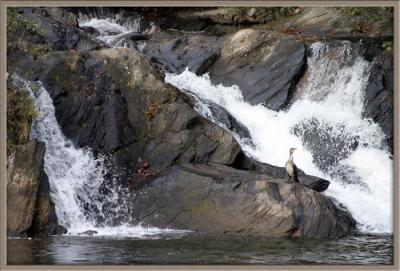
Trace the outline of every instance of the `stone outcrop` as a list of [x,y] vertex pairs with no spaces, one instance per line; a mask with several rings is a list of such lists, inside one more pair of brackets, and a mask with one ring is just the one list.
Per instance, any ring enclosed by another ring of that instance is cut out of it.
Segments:
[[282,179],[272,177],[257,171],[243,171],[216,164],[200,165],[184,164],[166,170],[157,178],[141,190],[141,195],[137,194],[133,201],[134,217],[145,225],[153,225],[164,227],[193,230],[203,232],[249,234],[278,237],[287,236],[295,236],[319,238],[330,238],[339,237],[350,234],[355,230],[355,221],[348,213],[337,208],[332,200],[314,191],[296,183],[289,183]]
[[54,204],[49,195],[49,185],[47,177],[43,169],[45,147],[44,143],[34,140],[29,142],[25,145],[21,145],[17,151],[10,157],[7,167],[7,234],[10,236],[46,236],[50,234],[57,234],[64,233],[65,229],[57,223]]

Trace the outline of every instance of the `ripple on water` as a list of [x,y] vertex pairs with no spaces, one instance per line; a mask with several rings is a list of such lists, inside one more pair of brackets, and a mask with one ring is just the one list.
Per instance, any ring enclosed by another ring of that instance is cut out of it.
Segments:
[[7,264],[14,264],[264,264],[268,265],[305,264],[393,264],[393,235],[365,235],[332,240],[293,239],[222,235],[188,233],[187,235],[161,236],[157,239],[152,238],[148,239],[138,238],[103,236],[54,236],[45,240],[31,239],[7,239]]

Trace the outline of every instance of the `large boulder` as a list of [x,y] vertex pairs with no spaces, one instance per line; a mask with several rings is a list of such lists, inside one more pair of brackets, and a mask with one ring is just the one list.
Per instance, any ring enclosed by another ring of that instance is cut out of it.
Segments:
[[249,29],[245,29],[237,32],[226,39],[222,47],[220,56],[214,64],[209,68],[210,77],[213,83],[221,83],[225,85],[237,85],[242,90],[245,100],[253,104],[258,104],[263,103],[269,108],[276,110],[285,106],[293,89],[305,68],[306,59],[305,54],[305,47],[303,43],[284,35],[279,34],[275,32]]
[[133,198],[133,217],[145,225],[183,229],[202,232],[251,234],[277,237],[288,236],[295,236],[319,238],[328,238],[341,237],[351,233],[355,230],[355,221],[348,212],[337,208],[329,198],[302,185],[295,183],[289,183],[283,179],[277,178],[259,172],[237,170],[226,166],[213,164],[203,165],[184,164],[166,170],[157,178],[146,186]]
[[55,213],[55,207],[49,195],[49,185],[47,177],[43,169],[45,148],[45,144],[36,140],[32,140],[25,145],[20,146],[14,154],[10,156],[7,168],[7,234],[11,236],[45,236],[52,234],[64,233],[65,229],[61,226],[57,224],[57,219]]
[[204,163],[211,162],[229,165],[233,163],[241,150],[239,145],[230,133],[199,115],[193,108],[192,102],[189,98],[174,87],[164,82],[163,74],[157,71],[147,58],[134,49],[105,49],[81,54],[74,52],[56,52],[48,54],[43,60],[46,70],[41,73],[40,77],[54,101],[58,121],[65,135],[70,138],[79,146],[88,146],[105,154],[114,154],[115,165],[134,170],[139,166],[137,161],[147,161],[152,169],[159,170],[177,163],[190,162]]

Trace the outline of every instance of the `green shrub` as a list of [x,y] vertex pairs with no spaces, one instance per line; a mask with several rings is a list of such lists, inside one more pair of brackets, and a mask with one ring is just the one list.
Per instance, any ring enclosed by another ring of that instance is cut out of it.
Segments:
[[41,26],[28,20],[18,13],[18,8],[12,7],[7,7],[7,50],[13,50],[20,49],[21,42],[26,38],[29,42],[23,46],[28,47],[22,49],[34,50],[34,56],[38,53],[42,54],[45,50],[46,52],[50,46],[45,42],[45,31],[41,27]]

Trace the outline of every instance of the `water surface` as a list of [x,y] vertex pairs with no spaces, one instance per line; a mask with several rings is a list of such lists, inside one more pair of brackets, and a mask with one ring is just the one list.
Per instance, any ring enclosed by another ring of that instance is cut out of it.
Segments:
[[389,235],[363,235],[334,240],[322,240],[274,238],[247,236],[218,235],[190,233],[183,237],[165,234],[157,237],[153,236],[149,239],[128,238],[124,237],[76,236],[54,236],[44,240],[26,239],[9,239],[7,245],[7,264],[13,264],[165,264],[264,264],[268,265],[315,264],[393,264],[393,237]]

